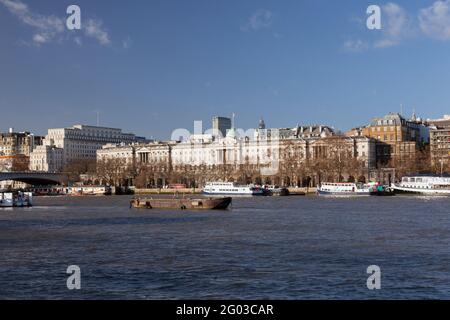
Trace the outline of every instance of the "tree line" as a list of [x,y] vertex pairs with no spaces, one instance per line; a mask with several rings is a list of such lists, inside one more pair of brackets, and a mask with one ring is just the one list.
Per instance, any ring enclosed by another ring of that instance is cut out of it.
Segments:
[[[82,180],[88,183],[103,184],[118,186],[134,185],[138,188],[149,188],[162,187],[172,184],[183,184],[187,187],[201,187],[208,181],[230,181],[246,184],[252,183],[303,187],[314,186],[321,182],[365,182],[374,174],[379,177],[382,171],[391,170],[393,179],[398,180],[405,175],[426,172],[438,173],[441,168],[435,165],[431,166],[428,150],[420,150],[412,156],[391,159],[386,162],[378,162],[376,168],[368,169],[368,163],[357,155],[347,140],[341,137],[332,137],[323,144],[315,147],[310,154],[294,141],[283,142],[280,151],[278,165],[274,173],[266,175],[261,172],[269,166],[251,163],[247,157],[243,163],[212,165],[173,165],[168,161],[144,163],[140,163],[136,160],[131,163],[121,158],[108,158],[97,160],[76,160],[67,165],[64,169],[69,183]],[[450,168],[446,165],[444,171],[450,172]]]

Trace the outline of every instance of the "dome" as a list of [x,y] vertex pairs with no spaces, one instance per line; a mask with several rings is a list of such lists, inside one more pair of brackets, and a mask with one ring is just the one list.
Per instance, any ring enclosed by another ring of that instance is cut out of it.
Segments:
[[236,138],[236,130],[233,128],[232,128],[228,130],[226,137],[229,138],[234,138],[232,139]]
[[264,120],[261,118],[259,122],[258,128],[260,129],[264,129],[266,128]]

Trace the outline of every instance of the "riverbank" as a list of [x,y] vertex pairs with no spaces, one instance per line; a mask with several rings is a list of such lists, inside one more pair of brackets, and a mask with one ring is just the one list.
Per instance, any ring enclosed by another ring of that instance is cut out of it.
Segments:
[[315,195],[316,193],[317,192],[315,187],[313,188],[288,188],[290,195],[303,195],[301,194],[308,195]]
[[179,189],[161,188],[144,189],[140,189],[136,188],[135,190],[135,194],[137,195],[156,194],[200,194],[202,193],[202,189],[196,188],[183,188]]
[[[160,194],[201,194],[203,189],[199,188],[184,188],[180,189],[160,188],[155,188],[151,189],[135,189],[135,195]],[[312,195],[316,194],[316,188],[288,188],[291,195],[302,195],[300,194]]]

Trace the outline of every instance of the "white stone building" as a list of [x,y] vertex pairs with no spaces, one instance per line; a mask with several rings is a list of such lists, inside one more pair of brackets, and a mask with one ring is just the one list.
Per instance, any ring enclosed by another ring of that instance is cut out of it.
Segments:
[[30,171],[56,172],[60,171],[63,166],[63,159],[64,151],[62,148],[58,148],[54,146],[45,145],[41,145],[36,147],[33,151],[30,156]]
[[[45,168],[52,168],[52,171],[60,171],[69,163],[76,160],[95,160],[97,156],[97,150],[101,149],[104,145],[112,143],[117,144],[123,143],[128,144],[139,142],[146,142],[145,138],[136,137],[133,133],[123,133],[121,129],[83,125],[76,125],[69,128],[63,128],[49,129],[47,134],[44,140],[43,147],[37,149],[31,153],[30,158],[33,159],[33,164],[30,164],[30,169],[39,168],[34,170],[41,171],[46,171]],[[54,161],[50,164],[48,161]]]
[[126,165],[132,165],[135,160],[135,154],[136,148],[134,144],[130,144],[128,145],[123,143],[121,144],[107,144],[102,147],[102,149],[97,150],[97,156],[96,154],[97,161],[112,159],[121,159],[125,160]]
[[140,145],[136,147],[136,163],[149,164],[170,164],[172,161],[173,148],[179,144],[179,142],[173,141],[167,142],[154,142],[144,145]]
[[376,168],[376,140],[368,137],[362,136],[352,138],[355,143],[355,148],[357,159],[363,161],[365,165],[369,169]]
[[[230,129],[224,138],[217,137],[210,134],[192,134],[186,142],[155,142],[147,144],[127,145],[108,145],[97,151],[97,159],[121,157],[126,158],[128,164],[133,161],[137,164],[166,164],[175,169],[186,165],[195,166],[238,165],[246,164],[265,167],[277,166],[288,158],[301,162],[309,158],[317,157],[318,153],[314,151],[317,146],[323,147],[325,139],[334,136],[331,128],[324,126],[316,126],[294,128],[278,129],[256,129],[244,133],[238,132],[234,129]],[[363,137],[344,138],[351,152],[358,160],[363,160],[369,168],[374,164],[375,150],[373,140]]]

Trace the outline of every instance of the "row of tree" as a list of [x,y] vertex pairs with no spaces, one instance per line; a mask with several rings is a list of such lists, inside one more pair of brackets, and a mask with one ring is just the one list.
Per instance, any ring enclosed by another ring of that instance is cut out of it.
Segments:
[[[395,157],[386,162],[377,163],[376,169],[370,168],[366,158],[357,156],[355,149],[351,144],[351,140],[341,137],[333,137],[325,140],[323,144],[315,145],[308,155],[301,145],[291,141],[284,142],[280,150],[279,160],[271,173],[267,165],[252,164],[246,157],[245,163],[238,163],[206,166],[182,165],[174,166],[168,162],[141,163],[137,162],[129,163],[124,159],[118,158],[108,158],[97,161],[85,160],[74,161],[65,168],[69,182],[83,180],[92,183],[106,184],[118,186],[133,185],[139,188],[160,187],[171,184],[183,184],[189,187],[200,187],[209,181],[234,181],[246,184],[250,183],[283,185],[288,186],[314,186],[318,183],[325,181],[348,182],[363,181],[372,178],[386,182],[391,182],[409,174],[424,173],[437,173],[441,171],[441,166],[431,165],[429,154],[426,149],[417,151],[401,158]],[[450,167],[446,164],[443,171],[450,172]],[[386,181],[385,172],[389,172],[390,181]]]

